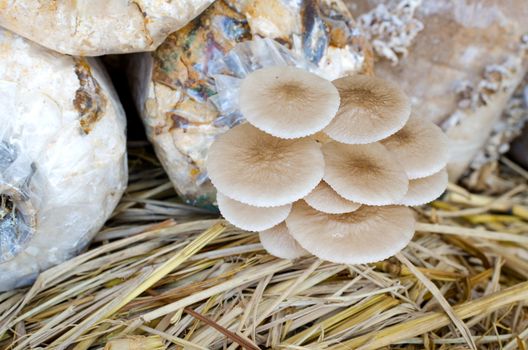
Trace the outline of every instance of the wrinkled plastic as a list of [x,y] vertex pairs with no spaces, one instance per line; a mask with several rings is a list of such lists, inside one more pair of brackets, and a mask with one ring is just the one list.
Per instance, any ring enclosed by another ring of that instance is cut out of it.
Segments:
[[127,176],[126,169],[125,113],[102,70],[95,62],[54,53],[6,31],[0,30],[0,129],[0,291],[27,285],[33,281],[40,272],[73,256],[85,247],[93,236],[102,226],[113,210],[125,188]]

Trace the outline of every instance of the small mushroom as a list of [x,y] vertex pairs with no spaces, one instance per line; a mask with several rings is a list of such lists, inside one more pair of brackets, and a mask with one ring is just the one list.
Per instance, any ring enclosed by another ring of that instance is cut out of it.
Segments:
[[393,135],[381,142],[390,152],[394,154],[403,166],[409,178],[413,179],[425,177],[436,173],[446,166],[449,158],[449,142],[447,137],[438,126],[429,121],[413,116],[403,128]]
[[404,198],[400,202],[400,204],[411,206],[415,206],[428,203],[439,197],[446,189],[448,182],[448,174],[446,168],[445,168],[432,175],[423,178],[415,179],[409,181],[409,188],[407,193]]
[[411,108],[409,100],[400,88],[394,84],[379,78],[362,75],[355,75],[341,78],[333,81],[339,92],[341,100],[341,105],[335,117],[323,131],[333,139],[340,142],[350,144],[363,144],[375,142],[385,138],[396,132],[404,126],[410,115]]
[[292,211],[286,222],[290,234],[309,252],[322,259],[337,263],[355,264],[376,262],[390,257],[405,247],[413,237],[415,226],[415,220],[410,209],[403,206],[387,206],[377,207],[363,206],[351,213],[335,215],[318,212],[301,201],[294,204]]
[[287,259],[295,259],[310,254],[291,236],[285,223],[284,222],[267,230],[260,232],[259,235],[260,240],[264,248],[271,254],[277,257]]
[[285,66],[276,66],[257,70],[249,74],[243,81],[240,88],[239,106],[241,112],[248,122],[260,129],[274,136],[287,139],[303,137],[316,133],[326,127],[337,113],[340,102],[339,94],[336,88],[331,82],[303,69]]
[[408,179],[403,168],[379,142],[365,145],[349,145],[332,142],[322,146],[326,164],[324,179],[339,195],[350,201],[370,205],[388,205],[398,203],[404,196],[408,189]]
[[217,193],[217,199],[219,210],[226,220],[238,228],[249,231],[261,231],[271,228],[285,220],[291,210],[291,204],[280,206],[267,208],[250,206],[229,198],[221,193]]
[[350,201],[342,197],[325,182],[323,181],[309,194],[303,198],[311,207],[319,211],[330,214],[341,214],[356,211],[361,205],[361,204]]
[[314,140],[307,138],[290,140],[280,139],[272,136],[261,131],[246,122],[233,128],[217,138],[210,147],[206,164],[209,176],[214,186],[221,192],[230,198],[249,205],[261,207],[281,206],[295,201],[304,197],[314,189],[323,177],[324,171],[324,160],[320,145]]

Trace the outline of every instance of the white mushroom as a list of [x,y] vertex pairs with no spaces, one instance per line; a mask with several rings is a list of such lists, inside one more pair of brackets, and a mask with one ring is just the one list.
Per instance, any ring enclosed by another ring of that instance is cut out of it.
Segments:
[[237,227],[249,231],[261,231],[271,228],[285,220],[291,210],[291,204],[275,207],[267,207],[269,208],[251,206],[229,198],[221,193],[217,193],[217,200],[219,209],[224,218]]
[[438,126],[429,121],[413,116],[403,128],[393,135],[381,142],[387,149],[397,157],[404,168],[409,178],[413,179],[425,177],[436,173],[446,166],[449,156],[449,141],[447,137]]
[[386,205],[399,203],[407,191],[408,187],[408,179],[402,167],[381,144],[375,143],[364,145],[349,145],[332,142],[324,145],[323,149],[326,165],[324,179],[339,195],[353,202],[370,205]]
[[339,107],[339,94],[336,88],[331,82],[303,69],[287,66],[276,66],[257,70],[249,74],[243,81],[240,88],[240,110],[247,121],[262,130],[274,136],[287,139],[302,137],[316,133],[328,125],[336,113]]
[[411,206],[426,204],[438,198],[446,189],[448,182],[448,174],[446,168],[445,168],[432,175],[423,178],[415,179],[409,181],[409,188],[407,193],[404,198],[400,202],[400,204]]
[[390,257],[405,247],[413,237],[415,226],[415,220],[410,209],[403,206],[389,206],[377,207],[363,206],[351,213],[335,215],[318,212],[301,201],[294,204],[292,211],[286,222],[289,231],[299,244],[309,252],[322,259],[337,263],[356,264],[376,262]]
[[265,133],[246,123],[235,127],[219,137],[210,147],[206,164],[209,176],[215,187],[221,192],[231,198],[249,205],[262,207],[281,206],[295,201],[304,197],[314,189],[323,177],[324,171],[324,158],[319,144],[315,141],[307,138],[291,140],[279,139]]
[[309,254],[305,249],[301,247],[297,241],[291,236],[285,223],[282,223],[274,227],[259,233],[260,240],[264,248],[271,254],[277,257],[287,259],[295,259]]
[[409,117],[411,109],[409,100],[400,88],[394,84],[379,78],[362,75],[354,75],[341,78],[333,81],[339,92],[341,100],[341,104],[336,116],[324,130],[333,139],[340,142],[350,144],[363,144],[375,142],[385,138],[396,132],[404,126]]
[[361,204],[350,201],[342,197],[325,182],[323,181],[309,194],[303,198],[311,207],[319,211],[330,214],[341,214],[356,211],[361,205]]

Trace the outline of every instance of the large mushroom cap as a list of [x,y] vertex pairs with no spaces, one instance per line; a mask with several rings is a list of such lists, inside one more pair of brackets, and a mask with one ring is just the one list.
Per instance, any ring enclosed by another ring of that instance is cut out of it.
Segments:
[[248,122],[260,129],[274,136],[287,139],[302,137],[316,133],[328,125],[336,113],[339,107],[339,93],[331,82],[305,70],[289,66],[277,66],[257,70],[249,74],[243,81],[241,85],[239,103],[241,112]]
[[364,145],[349,145],[333,142],[322,145],[326,163],[324,179],[338,194],[348,200],[367,205],[386,205],[398,203],[404,196],[408,188],[408,180],[403,168],[380,143],[375,143]]
[[409,182],[409,188],[407,193],[404,198],[400,202],[400,204],[411,206],[415,206],[428,203],[439,197],[445,190],[448,184],[448,174],[446,168],[445,168],[434,174],[423,178],[411,180]]
[[291,140],[279,139],[265,133],[246,123],[235,127],[219,137],[210,147],[206,164],[209,176],[215,187],[221,192],[231,198],[246,204],[263,207],[279,206],[291,203],[307,195],[321,181],[324,171],[324,158],[319,144],[315,141],[307,138]]
[[260,240],[264,248],[271,254],[277,257],[287,259],[295,259],[302,256],[309,255],[307,251],[299,245],[299,243],[291,236],[285,223],[282,223],[274,227],[259,233]]
[[393,135],[382,141],[382,144],[399,159],[410,179],[414,179],[428,176],[438,172],[447,164],[449,157],[449,142],[447,137],[438,126],[429,121],[412,116],[403,128]]
[[235,226],[244,230],[253,231],[261,231],[271,228],[285,220],[291,209],[291,204],[275,207],[269,207],[267,208],[251,206],[231,199],[221,193],[217,193],[217,200],[219,209],[224,218]]
[[341,99],[341,104],[336,116],[324,130],[333,139],[340,142],[350,144],[364,144],[378,141],[391,135],[404,126],[408,119],[411,111],[410,103],[407,97],[399,87],[392,83],[379,78],[361,75],[355,75],[341,78],[333,81],[339,92]]
[[342,197],[325,182],[323,181],[309,194],[303,198],[311,207],[319,211],[330,214],[341,214],[351,212],[357,210],[361,205],[361,204],[350,201]]
[[292,211],[286,222],[290,234],[309,252],[322,259],[338,263],[355,264],[376,262],[390,257],[405,247],[412,238],[415,228],[415,220],[410,209],[402,206],[394,206],[376,207],[362,206],[356,211],[351,213],[335,215],[318,212],[303,202],[294,203]]

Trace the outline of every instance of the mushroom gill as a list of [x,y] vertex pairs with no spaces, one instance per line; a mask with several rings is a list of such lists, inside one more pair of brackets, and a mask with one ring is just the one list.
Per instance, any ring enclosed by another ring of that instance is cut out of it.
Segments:
[[303,202],[294,203],[292,211],[286,222],[289,232],[304,249],[322,259],[337,263],[356,264],[376,262],[390,257],[405,247],[414,235],[415,220],[412,213],[406,206],[385,206],[379,207],[363,206],[351,213],[335,215],[318,212]]
[[408,180],[403,168],[379,142],[365,145],[349,145],[332,142],[324,145],[323,150],[326,165],[324,179],[338,194],[348,200],[367,205],[386,205],[398,203],[408,190]]
[[251,73],[242,81],[239,100],[240,110],[248,122],[260,129],[274,136],[287,139],[302,137],[316,133],[328,125],[337,112],[340,102],[339,94],[335,86],[329,81],[302,69],[285,66],[276,66],[257,70]]
[[284,222],[267,230],[259,232],[259,237],[264,248],[271,254],[280,258],[289,259],[295,259],[302,256],[309,255],[309,253],[291,236],[285,223]]
[[391,135],[403,127],[409,118],[411,109],[409,100],[400,88],[394,84],[379,78],[362,75],[345,76],[332,82],[339,91],[341,102],[340,107],[334,119],[323,131],[338,142],[350,144],[364,144],[378,141]]
[[322,178],[324,173],[324,160],[320,145],[314,140],[307,138],[289,140],[276,138],[257,129],[246,122],[235,127],[219,137],[215,141],[210,147],[206,164],[209,177],[216,188],[225,195],[240,202],[254,206],[263,207],[281,206],[295,201],[305,196],[315,188]]
[[410,179],[422,178],[436,173],[446,166],[449,157],[448,146],[448,138],[439,127],[431,122],[413,116],[402,129],[386,139],[381,141],[384,146],[400,161]]

